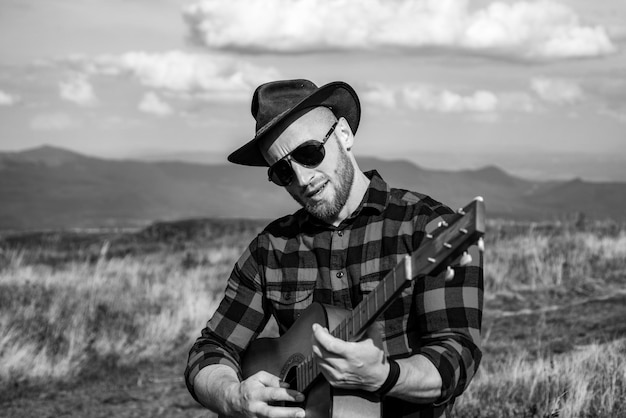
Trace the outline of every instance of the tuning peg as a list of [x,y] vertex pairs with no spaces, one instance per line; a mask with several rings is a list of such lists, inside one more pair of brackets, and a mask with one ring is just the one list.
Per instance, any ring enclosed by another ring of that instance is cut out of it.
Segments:
[[466,213],[464,209],[465,208],[459,208],[457,211],[457,213],[461,215],[465,215]]
[[473,200],[481,202],[484,202],[484,200],[482,196],[476,196]]
[[470,254],[466,251],[464,251],[460,259],[460,264],[461,266],[465,266],[471,263],[472,262],[472,258]]
[[455,273],[454,269],[449,266],[448,266],[446,270],[445,276],[445,280],[448,281],[452,280],[454,278],[455,274]]
[[447,227],[449,226],[447,222],[443,221],[441,221],[438,223],[438,227]]
[[477,244],[479,251],[484,252],[485,249],[485,245],[483,237],[480,237],[477,243]]

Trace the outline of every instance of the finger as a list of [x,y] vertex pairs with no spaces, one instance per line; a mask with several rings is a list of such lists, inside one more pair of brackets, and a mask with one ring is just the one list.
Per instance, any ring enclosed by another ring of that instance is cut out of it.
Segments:
[[263,401],[270,402],[303,402],[305,398],[303,394],[297,391],[289,389],[279,388],[266,388],[261,398]]
[[281,387],[281,383],[283,383],[280,378],[268,372],[264,371],[260,371],[255,374],[256,375],[250,376],[265,386],[270,387],[277,387],[275,388]]
[[313,324],[312,328],[313,330],[314,343],[317,342],[321,349],[327,352],[331,353],[340,354],[344,353],[346,349],[345,344],[350,344],[343,341],[332,336],[327,329],[323,327],[318,324]]
[[302,408],[292,407],[279,407],[267,405],[262,406],[257,415],[262,417],[285,418],[305,418],[305,412]]

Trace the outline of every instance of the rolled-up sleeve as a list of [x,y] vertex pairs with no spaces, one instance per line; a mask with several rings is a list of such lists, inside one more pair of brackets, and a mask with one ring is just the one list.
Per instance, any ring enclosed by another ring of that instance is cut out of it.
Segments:
[[192,396],[197,400],[194,388],[194,379],[201,369],[212,364],[223,364],[233,368],[241,379],[240,355],[264,328],[269,318],[269,314],[265,314],[264,301],[259,270],[258,247],[259,236],[249,246],[236,263],[227,283],[224,296],[218,308],[190,350],[185,375],[186,385]]
[[435,405],[447,404],[451,399],[460,395],[467,387],[478,369],[482,355],[481,348],[481,329],[483,302],[483,254],[474,243],[467,251],[473,259],[470,263],[463,266],[458,265],[459,259],[451,263],[455,274],[451,280],[445,280],[445,271],[436,276],[428,276],[416,282],[414,290],[414,299],[420,336],[419,353],[428,358],[439,370],[442,380],[442,393]]

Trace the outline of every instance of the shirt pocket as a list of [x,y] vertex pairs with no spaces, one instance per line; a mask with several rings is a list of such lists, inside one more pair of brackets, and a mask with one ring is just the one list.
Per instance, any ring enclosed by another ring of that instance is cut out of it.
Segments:
[[307,308],[313,303],[313,297],[317,281],[298,281],[291,282],[267,283],[265,294],[272,308],[275,317],[282,332],[289,328],[306,308]]
[[385,275],[380,272],[372,273],[361,277],[359,283],[359,287],[361,294],[366,295],[373,291],[381,282]]

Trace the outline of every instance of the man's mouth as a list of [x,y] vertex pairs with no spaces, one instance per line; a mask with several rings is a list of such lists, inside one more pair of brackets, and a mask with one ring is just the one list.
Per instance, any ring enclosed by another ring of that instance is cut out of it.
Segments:
[[325,188],[325,187],[328,183],[328,181],[324,181],[326,182],[323,182],[317,186],[313,187],[310,191],[307,192],[305,196],[308,198],[312,198],[320,194]]

